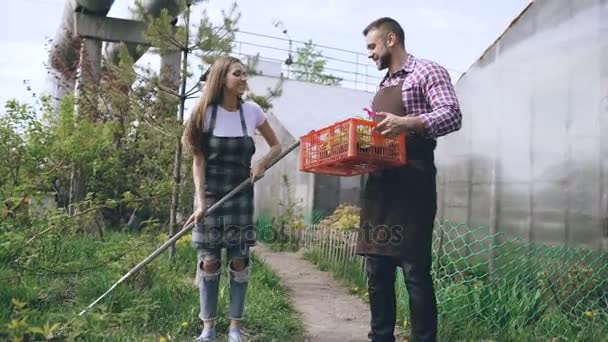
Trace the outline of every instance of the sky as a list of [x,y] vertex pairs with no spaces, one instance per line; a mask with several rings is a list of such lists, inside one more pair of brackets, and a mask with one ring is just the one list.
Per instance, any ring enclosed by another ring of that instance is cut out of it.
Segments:
[[[397,20],[404,28],[407,51],[419,57],[434,60],[448,69],[455,82],[504,31],[515,17],[526,7],[530,0],[504,0],[498,1],[476,0],[388,0],[376,2],[357,0],[236,0],[242,15],[238,27],[242,31],[285,38],[282,29],[272,24],[279,20],[293,40],[304,41],[310,39],[317,44],[352,51],[353,53],[321,48],[325,56],[347,61],[352,63],[328,62],[328,68],[359,73],[358,79],[361,83],[361,74],[368,73],[366,90],[372,90],[377,77],[381,75],[366,57],[365,42],[361,32],[367,24],[378,17],[389,16]],[[9,99],[33,103],[31,92],[43,93],[49,89],[46,81],[47,41],[55,35],[60,23],[65,0],[21,0],[7,2],[3,7],[5,14],[0,22],[0,101],[3,105]],[[247,34],[238,34],[237,40],[244,43],[238,46],[245,54],[259,52],[261,56],[281,60],[287,57],[287,41],[259,37]],[[221,10],[229,8],[234,0],[212,0],[193,8],[195,21],[205,8],[213,20],[220,18]],[[134,0],[116,0],[108,16],[124,18],[130,18],[129,8]],[[155,56],[148,54],[137,63],[156,65]],[[275,47],[271,49],[250,45],[253,44]],[[346,78],[355,76],[347,73]]]

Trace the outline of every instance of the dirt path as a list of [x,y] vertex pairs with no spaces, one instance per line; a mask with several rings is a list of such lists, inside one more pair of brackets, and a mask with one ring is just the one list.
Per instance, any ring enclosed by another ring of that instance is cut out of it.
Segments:
[[273,252],[259,243],[253,250],[255,254],[265,261],[278,275],[286,287],[291,291],[291,295],[295,308],[300,314],[304,323],[306,342],[361,342],[368,341],[367,336],[369,328],[369,307],[357,297],[348,293],[348,289],[336,282],[330,273],[321,271],[312,264],[304,260],[296,253],[280,252]]

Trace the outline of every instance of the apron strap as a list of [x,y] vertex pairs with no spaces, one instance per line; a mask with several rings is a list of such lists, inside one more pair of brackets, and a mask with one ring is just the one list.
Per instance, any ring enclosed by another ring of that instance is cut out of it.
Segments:
[[240,121],[242,129],[242,133],[244,137],[248,136],[246,123],[244,118],[243,107],[241,103],[239,106],[239,109]]
[[214,104],[212,108],[212,110],[209,127],[208,132],[209,135],[213,135],[216,119],[217,114],[218,106],[217,104]]
[[[208,132],[212,136],[213,132],[215,126],[218,108],[218,104],[214,104],[212,108],[212,110]],[[242,105],[240,105],[239,108],[240,121],[242,130],[242,133],[244,137],[248,136],[246,122],[245,122],[243,110]]]

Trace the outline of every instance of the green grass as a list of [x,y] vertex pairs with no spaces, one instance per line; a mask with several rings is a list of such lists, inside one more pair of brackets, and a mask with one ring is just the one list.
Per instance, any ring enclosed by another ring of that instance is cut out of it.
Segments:
[[307,250],[303,255],[304,259],[318,266],[320,270],[331,272],[336,278],[345,282],[359,289],[364,289],[367,287],[366,280],[361,263],[360,258],[355,258],[339,263],[329,261],[325,259],[322,253],[317,249]]
[[[197,257],[186,238],[178,243],[175,258],[171,261],[163,254],[133,277],[118,287],[87,314],[78,317],[80,311],[105,291],[133,266],[147,256],[163,241],[162,237],[109,233],[103,242],[92,237],[71,237],[42,244],[36,256],[28,255],[33,262],[25,273],[41,273],[17,277],[16,269],[3,259],[0,268],[0,340],[5,340],[13,336],[26,336],[42,338],[41,331],[33,332],[31,328],[56,325],[53,334],[64,340],[158,341],[161,336],[174,341],[190,340],[199,333],[198,313],[199,307],[198,289],[193,284]],[[294,341],[301,339],[303,328],[291,305],[286,291],[281,285],[276,275],[262,262],[253,256],[252,261],[253,268],[247,296],[246,312],[243,326],[252,341],[286,341],[285,336],[293,336]],[[228,306],[227,278],[223,272],[220,300],[220,311],[217,326],[220,332],[227,331],[229,322],[225,317]],[[92,268],[77,274],[72,272],[86,267]]]
[[297,244],[291,243],[285,243],[276,242],[272,243],[265,243],[265,247],[266,245],[271,251],[276,252],[296,252],[299,250],[299,246]]

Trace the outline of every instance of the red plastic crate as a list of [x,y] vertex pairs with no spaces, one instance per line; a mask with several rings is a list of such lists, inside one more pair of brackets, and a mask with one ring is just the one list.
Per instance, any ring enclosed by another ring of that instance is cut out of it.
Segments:
[[369,173],[382,169],[406,165],[406,145],[405,132],[394,138],[388,138],[373,130],[377,123],[371,121],[355,118],[350,118],[327,127],[300,137],[300,171],[326,175],[343,176],[351,176]]

